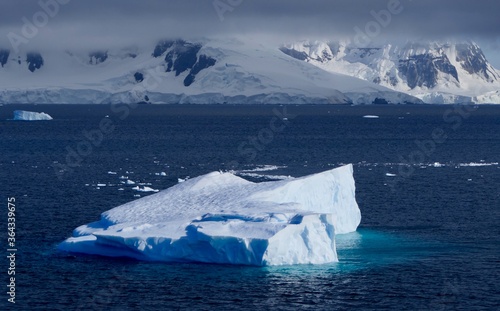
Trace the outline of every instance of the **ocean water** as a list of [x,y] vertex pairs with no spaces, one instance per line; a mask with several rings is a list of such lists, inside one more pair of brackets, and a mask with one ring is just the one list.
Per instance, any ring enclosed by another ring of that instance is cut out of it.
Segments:
[[[2,247],[7,255],[7,198],[16,197],[16,305],[7,302],[8,260],[4,255],[0,261],[3,285],[0,308],[27,310],[323,310],[497,310],[500,303],[500,189],[500,107],[402,106],[239,106],[223,105],[193,106],[189,105],[122,107],[74,105],[0,105],[0,198],[4,212],[0,218]],[[256,182],[315,173],[345,164],[353,163],[357,189],[356,195],[362,214],[362,222],[357,233],[336,236],[340,263],[313,266],[251,267],[198,264],[164,264],[59,253],[56,248],[77,226],[96,220],[102,212],[146,194],[132,190],[133,186],[120,184],[121,176],[155,189],[165,189],[184,179],[217,170],[231,169]],[[8,121],[14,109],[48,112],[54,121],[38,122]],[[101,121],[114,128],[100,137],[97,133]],[[380,118],[362,118],[366,115],[376,115]]]

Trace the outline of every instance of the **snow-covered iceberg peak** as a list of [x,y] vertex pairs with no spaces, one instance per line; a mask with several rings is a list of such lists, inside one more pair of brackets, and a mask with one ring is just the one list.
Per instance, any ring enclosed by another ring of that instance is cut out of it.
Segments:
[[338,261],[335,245],[335,234],[355,231],[361,220],[360,210],[355,200],[355,187],[352,164],[301,178],[269,182],[254,183],[229,173],[215,172],[188,180],[158,193],[117,207],[102,214],[101,220],[75,229],[73,236],[59,245],[59,249],[68,252],[120,257],[128,257],[144,260],[174,262],[197,262],[254,265],[320,264]]
[[33,121],[44,120],[50,120],[54,119],[48,114],[43,112],[35,112],[19,110],[15,110],[13,114],[13,120]]

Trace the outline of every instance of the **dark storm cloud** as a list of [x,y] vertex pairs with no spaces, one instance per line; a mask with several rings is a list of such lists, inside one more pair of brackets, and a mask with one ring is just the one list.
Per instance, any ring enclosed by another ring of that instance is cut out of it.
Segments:
[[22,30],[27,21],[32,22],[37,18],[39,23],[44,22],[42,14],[35,15],[43,10],[42,2],[50,8],[57,4],[57,12],[48,18],[46,25],[39,27],[37,34],[28,40],[31,45],[55,46],[64,44],[81,46],[92,45],[122,45],[157,40],[163,37],[198,37],[220,35],[265,34],[285,39],[354,37],[359,31],[376,34],[379,39],[395,37],[402,38],[430,39],[447,37],[480,38],[497,42],[500,30],[500,19],[496,17],[500,9],[500,0],[470,0],[349,0],[326,1],[322,0],[289,0],[285,1],[259,0],[142,0],[0,0],[0,45],[9,43],[8,33],[23,36]]
[[262,21],[264,26],[270,25],[282,32],[291,34],[298,33],[315,33],[327,35],[333,33],[351,35],[354,27],[364,28],[366,24],[374,19],[372,12],[378,13],[389,8],[387,6],[399,6],[402,13],[392,15],[390,23],[383,29],[388,35],[444,36],[477,35],[498,35],[500,28],[500,20],[497,15],[500,10],[500,1],[494,0],[477,1],[469,0],[446,0],[442,1],[434,0],[350,0],[326,1],[322,0],[304,1],[246,1],[231,19],[240,17]]

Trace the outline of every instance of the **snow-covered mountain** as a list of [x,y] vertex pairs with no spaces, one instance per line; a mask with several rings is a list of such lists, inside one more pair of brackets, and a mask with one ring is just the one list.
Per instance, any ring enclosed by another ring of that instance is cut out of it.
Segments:
[[279,44],[271,45],[264,44],[258,40],[206,39],[192,42],[180,40],[163,40],[155,46],[129,47],[115,50],[103,48],[99,50],[81,51],[38,51],[16,55],[8,49],[0,49],[0,103],[130,103],[135,102],[158,103],[328,103],[338,104],[405,103],[423,103],[419,99],[401,92],[394,91],[382,85],[340,73],[326,71],[311,64],[288,56],[280,51]]
[[355,77],[415,96],[427,103],[464,103],[468,102],[483,103],[500,103],[500,73],[487,60],[479,46],[473,42],[439,42],[417,43],[407,42],[403,44],[382,44],[369,47],[359,47],[347,41],[304,41],[285,45],[280,48],[282,52],[296,59],[307,62],[330,72],[341,73]]

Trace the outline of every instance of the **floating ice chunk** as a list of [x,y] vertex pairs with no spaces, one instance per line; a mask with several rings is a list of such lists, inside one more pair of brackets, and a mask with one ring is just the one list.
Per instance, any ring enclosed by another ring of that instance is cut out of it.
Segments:
[[158,193],[125,204],[103,213],[99,221],[75,229],[73,236],[60,244],[59,249],[69,252],[134,258],[142,260],[173,262],[196,262],[256,265],[319,264],[338,261],[335,244],[335,235],[355,231],[360,222],[361,216],[355,197],[355,189],[352,164],[335,169],[301,178],[269,182],[254,183],[229,173],[216,172],[190,179]]
[[52,120],[53,118],[49,115],[43,112],[35,112],[19,110],[15,110],[13,113],[13,120],[33,121],[42,120]]
[[267,165],[261,165],[263,166],[258,166],[252,169],[249,169],[241,170],[241,172],[260,172],[276,170],[283,168],[286,168],[286,166]]
[[136,183],[134,181],[130,180],[126,180],[125,184],[126,183],[128,185],[133,185]]
[[395,177],[398,175],[390,173],[386,173],[386,176],[391,177]]
[[145,186],[144,187],[136,186],[137,187],[133,187],[132,190],[134,190],[142,192],[159,192],[159,190],[155,189]]
[[379,117],[380,116],[372,115],[367,115],[363,116],[363,118],[374,119],[378,119]]
[[462,167],[475,167],[492,166],[496,166],[500,164],[497,162],[485,163],[483,162],[479,163],[475,162],[472,162],[468,163],[460,163],[459,166]]
[[242,176],[255,178],[273,180],[280,180],[291,179],[294,177],[283,175],[271,175],[252,173],[246,173],[240,172],[236,175]]
[[115,175],[118,173],[111,171],[106,172],[111,175]]

